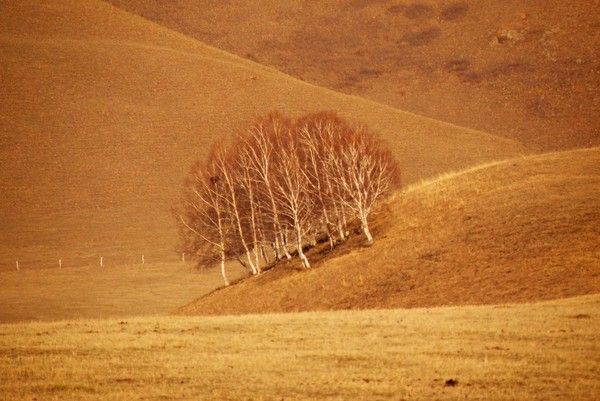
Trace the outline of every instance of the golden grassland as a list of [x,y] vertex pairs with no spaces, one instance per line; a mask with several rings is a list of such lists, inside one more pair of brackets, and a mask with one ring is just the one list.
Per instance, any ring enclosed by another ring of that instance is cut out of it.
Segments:
[[598,145],[600,140],[597,105],[600,100],[600,80],[597,73],[600,63],[600,39],[596,33],[600,24],[597,1],[543,1],[418,0],[412,1],[382,0],[375,1],[353,0],[300,2],[273,0],[253,0],[241,2],[190,0],[171,5],[143,0],[107,0],[113,4],[204,42],[321,86],[370,99],[437,119],[521,140],[527,145],[548,150]]
[[360,249],[360,234],[347,244],[332,252],[320,246],[307,254],[315,268],[302,271],[297,260],[282,264],[263,274],[204,296],[179,310],[184,314],[232,314],[362,308],[422,307],[444,305],[528,302],[600,292],[600,147],[530,156],[489,164],[457,173],[448,173],[439,179],[422,182],[393,195],[388,203],[373,219],[376,234],[374,246]]
[[[0,325],[0,400],[168,400],[172,399],[257,400],[339,400],[358,399],[381,400],[452,400],[465,399],[498,400],[597,400],[600,394],[600,296],[594,295],[535,304],[396,310],[383,310],[210,317],[155,317]],[[458,381],[456,386],[444,385],[449,378]]]
[[[220,274],[215,270],[197,271],[190,264],[184,265],[180,263],[151,263],[131,265],[113,265],[107,259],[105,267],[93,266],[53,268],[42,268],[29,267],[16,271],[0,271],[0,322],[6,322],[114,317],[165,314],[198,296],[222,285]],[[233,262],[228,269],[233,278],[243,275],[242,270]]]
[[70,263],[96,256],[122,260],[153,251],[157,260],[168,261],[176,246],[177,234],[170,210],[179,196],[182,181],[193,160],[205,156],[213,142],[225,140],[255,116],[276,108],[292,115],[322,109],[333,109],[354,121],[363,122],[386,139],[401,164],[404,183],[408,183],[446,171],[521,154],[527,150],[518,142],[418,116],[367,100],[311,85],[269,68],[222,51],[97,0],[12,1],[0,0],[0,54],[2,74],[0,101],[0,214],[3,220],[0,235],[0,268],[12,268],[17,260],[29,265],[54,264],[60,258]]

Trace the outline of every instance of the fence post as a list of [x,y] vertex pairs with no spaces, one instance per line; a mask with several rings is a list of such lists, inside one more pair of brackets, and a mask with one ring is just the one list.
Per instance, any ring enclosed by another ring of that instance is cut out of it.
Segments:
[[19,262],[17,259],[16,264],[16,271],[20,271]]
[[141,260],[142,264],[145,264],[145,259],[143,254],[142,253]]
[[103,258],[101,255],[100,260],[100,267],[103,267]]
[[62,268],[62,259],[60,259],[58,260],[59,268]]

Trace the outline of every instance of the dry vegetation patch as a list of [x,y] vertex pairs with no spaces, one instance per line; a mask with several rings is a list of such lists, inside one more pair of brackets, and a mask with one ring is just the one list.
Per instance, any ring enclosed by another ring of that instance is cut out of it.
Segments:
[[[47,323],[0,325],[0,394],[10,400],[55,399],[83,400],[180,399],[240,400],[255,399],[271,400],[356,399],[396,400],[400,398],[452,400],[467,398],[493,400],[596,400],[600,392],[600,301],[597,295],[540,304],[406,310],[313,313],[209,318],[181,317],[136,318]],[[590,315],[585,320],[570,317],[579,314]]]

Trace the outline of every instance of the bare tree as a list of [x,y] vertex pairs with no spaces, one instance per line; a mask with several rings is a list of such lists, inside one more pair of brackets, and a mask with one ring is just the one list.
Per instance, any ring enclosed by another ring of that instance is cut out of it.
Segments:
[[301,162],[299,150],[299,142],[291,131],[286,131],[278,140],[278,156],[276,160],[276,167],[277,174],[275,178],[276,195],[278,202],[280,215],[286,219],[295,236],[295,242],[297,253],[305,268],[310,268],[310,264],[306,256],[303,251],[304,241],[304,235],[310,227],[310,220],[312,216],[313,210],[310,193],[308,189],[308,178]]
[[242,151],[237,158],[234,173],[235,181],[239,182],[241,188],[245,199],[245,208],[241,213],[247,215],[248,227],[251,235],[254,258],[253,263],[257,273],[261,273],[260,264],[260,256],[261,244],[259,240],[259,223],[258,218],[260,217],[256,189],[257,180],[254,176],[255,171],[251,167],[251,163],[247,152]]
[[222,277],[226,286],[230,283],[226,275],[225,264],[227,254],[226,239],[228,235],[229,223],[224,201],[223,187],[216,173],[214,165],[209,166],[207,170],[202,169],[200,164],[196,163],[185,182],[182,210],[175,212],[180,225],[180,230],[184,239],[184,250],[196,256],[200,263],[205,262],[211,262],[218,257]]
[[309,177],[309,183],[312,192],[316,198],[315,202],[319,205],[325,230],[330,246],[333,247],[335,242],[333,232],[337,230],[340,242],[346,239],[346,221],[344,204],[340,202],[337,189],[335,164],[332,158],[339,150],[340,145],[351,128],[333,112],[319,112],[305,116],[297,121],[297,134],[301,139],[304,156],[304,167]]
[[389,151],[364,128],[354,128],[332,112],[321,112],[308,115],[293,121],[275,112],[255,121],[247,131],[238,135],[230,148],[216,147],[205,164],[196,164],[186,180],[182,208],[177,214],[185,251],[193,253],[199,261],[209,262],[219,260],[224,281],[229,283],[225,273],[226,258],[236,258],[254,274],[261,273],[261,259],[265,266],[270,263],[268,247],[272,247],[276,261],[285,256],[291,258],[291,252],[296,251],[305,269],[312,267],[304,251],[304,246],[315,246],[317,242],[327,240],[331,249],[349,236],[347,218],[355,218],[359,221],[368,244],[372,244],[373,238],[369,224],[369,217],[376,204],[397,184],[398,168]]
[[315,121],[308,120],[306,121],[300,121],[297,127],[297,134],[301,142],[303,153],[303,165],[305,173],[308,178],[307,183],[310,189],[309,191],[312,195],[321,215],[322,224],[331,249],[334,247],[334,239],[332,233],[332,224],[329,217],[330,199],[327,195],[327,189],[325,181],[324,150],[321,133],[322,127],[319,120]]
[[368,244],[373,244],[373,238],[369,227],[368,218],[376,202],[389,192],[396,182],[397,178],[397,167],[389,151],[380,145],[366,129],[362,128],[353,131],[342,141],[338,151],[332,154],[331,160],[339,190],[338,189],[339,198],[344,205],[353,212],[360,223]]
[[287,248],[278,208],[273,179],[275,172],[278,149],[276,149],[276,139],[290,130],[290,123],[288,119],[277,113],[272,113],[265,118],[257,120],[242,138],[244,146],[240,149],[247,161],[248,166],[254,173],[258,182],[259,204],[270,218],[276,259],[280,259],[284,254],[288,260],[291,256]]
[[260,268],[256,266],[251,256],[250,246],[247,240],[244,228],[243,213],[244,210],[239,190],[241,185],[235,172],[234,159],[235,155],[226,153],[224,149],[220,148],[214,154],[214,159],[213,163],[217,174],[216,177],[223,182],[223,197],[227,203],[229,209],[232,216],[232,223],[237,231],[238,235],[239,243],[242,247],[246,256],[249,267],[252,274],[256,274],[260,273]]

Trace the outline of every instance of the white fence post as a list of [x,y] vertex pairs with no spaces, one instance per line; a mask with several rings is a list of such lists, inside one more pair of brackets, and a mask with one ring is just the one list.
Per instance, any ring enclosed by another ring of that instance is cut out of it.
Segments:
[[16,264],[16,270],[19,271],[20,269],[19,265],[19,261],[17,259]]
[[100,267],[103,267],[103,258],[101,255],[100,260]]

